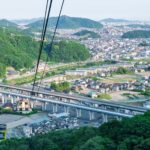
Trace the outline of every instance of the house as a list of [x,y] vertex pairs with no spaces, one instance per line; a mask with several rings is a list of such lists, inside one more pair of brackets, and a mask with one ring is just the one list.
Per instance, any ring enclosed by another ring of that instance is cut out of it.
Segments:
[[25,99],[18,101],[16,107],[16,111],[26,113],[24,112],[28,112],[32,111],[31,104],[29,100]]

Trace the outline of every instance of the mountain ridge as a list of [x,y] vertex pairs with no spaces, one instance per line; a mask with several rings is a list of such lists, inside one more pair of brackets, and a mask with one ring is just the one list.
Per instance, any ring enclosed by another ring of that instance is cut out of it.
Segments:
[[[96,21],[90,19],[84,18],[74,17],[64,16],[66,15],[62,16],[61,15],[58,28],[61,29],[70,29],[83,28],[81,27],[86,28],[102,28],[103,26],[102,24]],[[43,20],[38,20],[40,21],[37,21],[28,25],[28,27],[33,28],[41,28],[43,24]],[[54,28],[56,24],[57,18],[59,17],[51,17],[49,21],[48,27]]]

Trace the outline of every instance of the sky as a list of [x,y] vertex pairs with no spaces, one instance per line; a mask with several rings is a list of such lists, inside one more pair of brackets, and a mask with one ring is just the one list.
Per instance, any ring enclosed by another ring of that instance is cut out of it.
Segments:
[[[90,18],[96,20],[100,20],[106,18],[120,18],[134,20],[146,20],[150,21],[150,0],[65,0],[65,4],[64,6],[63,13],[61,14],[65,15],[77,17],[83,17]],[[13,19],[28,19],[42,17],[44,16],[44,10],[45,8],[46,0],[0,0],[0,18]],[[54,1],[53,8],[51,15],[52,16],[56,16],[58,15],[58,11],[62,0],[52,0]]]

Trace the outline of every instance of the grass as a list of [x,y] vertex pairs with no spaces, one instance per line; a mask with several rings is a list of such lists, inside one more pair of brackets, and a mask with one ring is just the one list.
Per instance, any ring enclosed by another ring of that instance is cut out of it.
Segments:
[[113,98],[108,94],[105,93],[103,94],[98,95],[98,99],[102,99],[111,100]]
[[105,78],[101,78],[101,81],[105,83],[122,83],[134,81],[138,79],[138,76],[134,75],[113,75],[115,76]]

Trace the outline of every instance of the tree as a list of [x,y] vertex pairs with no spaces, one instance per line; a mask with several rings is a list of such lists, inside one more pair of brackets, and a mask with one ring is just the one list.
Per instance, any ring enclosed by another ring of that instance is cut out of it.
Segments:
[[110,139],[101,137],[99,136],[97,136],[93,138],[88,140],[83,146],[81,146],[80,150],[114,150],[115,148],[115,144]]
[[56,84],[57,83],[53,82],[51,84],[51,88],[57,91],[66,91],[66,92],[70,90],[70,83],[68,82],[64,82]]
[[[71,62],[82,61],[86,60],[90,57],[89,50],[83,45],[77,42],[73,41],[62,41],[58,43],[55,43],[51,51],[50,52],[49,57],[51,61],[58,62]],[[45,49],[46,49],[47,52],[48,50],[50,45],[47,45]]]
[[119,67],[116,72],[118,74],[125,74],[129,73],[129,70],[123,67]]
[[5,77],[6,73],[6,66],[0,63],[0,78]]

